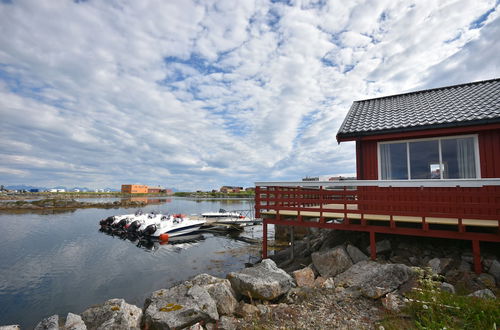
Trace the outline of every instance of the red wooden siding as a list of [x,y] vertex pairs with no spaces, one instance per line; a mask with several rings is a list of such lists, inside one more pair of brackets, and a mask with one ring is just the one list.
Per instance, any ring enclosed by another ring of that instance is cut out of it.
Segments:
[[[500,129],[487,130],[476,132],[478,134],[479,152],[481,175],[482,178],[500,178]],[[377,140],[356,140],[357,168],[357,179],[364,180],[378,180],[378,163]],[[379,136],[379,141],[398,140],[410,139],[404,136],[399,136],[392,139],[387,139],[383,136]],[[420,136],[415,136],[411,138],[429,137],[423,130]],[[435,136],[451,136],[453,135],[437,134]],[[466,132],[470,134],[475,132]]]
[[500,129],[480,132],[478,137],[479,143],[479,147],[481,175],[482,178],[500,178]]
[[357,180],[378,180],[378,168],[377,141],[356,141],[357,169]]

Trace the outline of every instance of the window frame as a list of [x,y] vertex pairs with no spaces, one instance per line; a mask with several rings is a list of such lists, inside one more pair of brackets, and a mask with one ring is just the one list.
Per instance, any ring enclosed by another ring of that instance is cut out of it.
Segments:
[[[381,162],[381,150],[380,146],[386,144],[406,143],[407,171],[407,179],[397,179],[400,180],[410,181],[443,180],[462,180],[481,179],[480,158],[479,149],[478,134],[469,134],[465,135],[445,136],[436,137],[394,140],[377,142],[377,164],[378,180],[389,181],[393,179],[382,179]],[[464,138],[472,138],[473,138],[476,174],[475,178],[459,178],[447,179],[443,178],[443,169],[442,148],[441,141],[444,140]],[[411,179],[410,150],[409,143],[413,142],[430,141],[434,140],[438,140],[439,155],[440,175],[440,179]]]

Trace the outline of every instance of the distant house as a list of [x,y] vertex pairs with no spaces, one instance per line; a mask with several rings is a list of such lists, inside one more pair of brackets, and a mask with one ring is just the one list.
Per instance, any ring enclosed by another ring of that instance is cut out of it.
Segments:
[[255,191],[255,187],[249,187],[244,189],[246,190],[244,191],[249,192],[254,192]]
[[121,186],[121,192],[124,193],[134,194],[139,193],[148,193],[148,187],[149,186],[145,185],[125,184]]
[[219,191],[223,193],[232,193],[239,192],[243,190],[243,187],[233,186],[222,186]]
[[61,193],[67,191],[64,189],[53,188],[49,190],[49,192],[56,193]]
[[33,188],[29,190],[30,192],[35,193],[40,191],[40,190],[36,188]]
[[161,187],[148,187],[148,188],[147,192],[150,193],[160,193],[162,189]]

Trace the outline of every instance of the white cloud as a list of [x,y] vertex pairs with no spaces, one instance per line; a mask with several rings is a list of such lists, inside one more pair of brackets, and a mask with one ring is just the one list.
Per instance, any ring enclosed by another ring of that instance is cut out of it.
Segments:
[[355,172],[353,144],[336,145],[335,135],[353,100],[402,92],[410,89],[498,77],[498,20],[495,1],[405,2],[383,1],[360,1],[343,3],[336,1],[295,1],[290,5],[265,1],[152,1],[111,2],[21,1],[0,4],[0,152],[1,180],[3,184],[19,183],[19,175],[28,183],[44,185],[57,184],[118,187],[121,183],[132,182],[173,186],[186,189],[208,189],[225,184],[249,185],[258,180],[297,179],[301,176]]

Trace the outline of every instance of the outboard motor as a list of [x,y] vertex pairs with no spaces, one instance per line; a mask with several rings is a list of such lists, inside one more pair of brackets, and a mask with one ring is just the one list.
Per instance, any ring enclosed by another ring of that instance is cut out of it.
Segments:
[[110,217],[101,220],[100,223],[101,226],[107,226],[111,225],[114,220],[114,216],[110,216]]
[[140,221],[136,220],[131,223],[127,229],[128,233],[136,233],[139,228],[141,225]]
[[145,236],[151,236],[155,231],[156,233],[157,228],[156,224],[152,224],[148,226],[147,226],[142,233]]
[[123,228],[125,225],[127,221],[126,218],[124,218],[117,222],[118,223],[113,224],[113,228],[118,229]]

